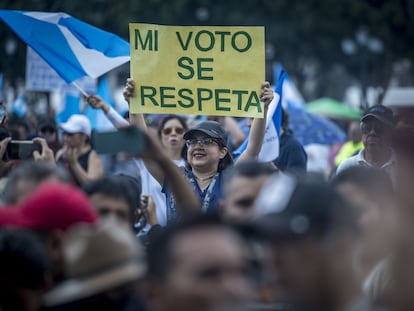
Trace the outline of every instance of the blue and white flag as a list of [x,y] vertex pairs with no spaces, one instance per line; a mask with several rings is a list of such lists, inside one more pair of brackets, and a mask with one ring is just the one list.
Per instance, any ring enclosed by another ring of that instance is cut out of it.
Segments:
[[63,123],[67,121],[71,115],[76,114],[81,114],[81,97],[79,91],[75,89],[71,88],[67,88],[65,89],[61,89],[61,100],[56,110],[56,122],[59,124]]
[[[306,109],[306,104],[303,98],[291,79],[285,74],[283,89],[282,106],[286,111],[289,117],[289,121],[288,128],[292,130],[297,140],[304,146],[312,144],[329,144],[341,142],[346,138],[346,136],[342,129],[329,119],[310,113]],[[282,66],[279,64],[274,67],[274,73],[277,76],[284,71]]]
[[[99,131],[114,130],[115,128],[109,120],[101,109],[95,109],[88,105],[85,111],[85,115],[91,123],[92,129]],[[114,101],[112,97],[112,94],[109,87],[108,81],[106,76],[104,76],[99,83],[97,95],[98,95],[107,103],[112,107],[115,107]]]
[[28,12],[24,11],[0,10],[0,18],[27,44],[32,48],[68,83],[70,83],[85,76],[96,78],[117,67],[129,61],[130,57],[130,50],[129,43],[114,34],[99,29],[64,13]]
[[[31,91],[55,91],[55,90],[67,87],[67,82],[61,78],[53,68],[47,63],[29,46],[27,46],[26,59],[26,71],[25,80],[26,82],[25,89]],[[92,94],[96,93],[97,89],[97,79],[86,76],[75,81],[86,92]]]
[[[283,95],[281,102],[284,109],[299,108],[305,108],[306,103],[302,96],[289,76],[285,73],[282,89]],[[275,81],[278,81],[278,78],[284,70],[283,66],[281,64],[277,64],[273,66],[273,69]]]
[[23,95],[19,94],[13,104],[12,109],[13,112],[20,117],[23,117],[26,113],[28,109],[27,104],[23,96]]
[[[277,79],[276,78],[277,83],[273,100],[270,104],[268,109],[264,139],[263,141],[261,150],[257,159],[262,162],[269,162],[274,160],[278,157],[279,153],[280,129],[281,127],[282,111],[283,87],[285,79],[287,78],[286,72],[282,69],[278,74]],[[248,137],[242,145],[233,152],[236,159],[240,156],[243,151],[247,148],[248,142]]]

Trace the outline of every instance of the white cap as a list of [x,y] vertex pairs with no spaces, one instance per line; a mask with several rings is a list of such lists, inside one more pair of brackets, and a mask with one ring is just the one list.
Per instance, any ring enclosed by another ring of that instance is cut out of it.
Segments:
[[78,133],[82,133],[90,137],[91,133],[91,126],[90,122],[86,116],[78,114],[75,114],[70,117],[67,122],[64,123],[59,126],[64,130],[62,131],[72,134]]

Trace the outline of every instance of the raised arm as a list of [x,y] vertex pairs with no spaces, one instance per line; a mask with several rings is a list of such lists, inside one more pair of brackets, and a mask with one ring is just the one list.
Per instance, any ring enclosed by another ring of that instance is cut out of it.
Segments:
[[[149,160],[150,158],[143,157],[143,160],[146,167],[152,176],[157,180],[160,185],[163,185],[166,173],[161,169],[159,165],[154,165],[154,162]],[[132,113],[130,112],[129,116],[130,120],[130,124],[137,127],[141,129],[148,134],[148,130],[143,114],[139,113]],[[133,80],[129,78],[126,83],[123,93],[125,99],[130,105],[130,99],[135,96],[135,84]],[[170,159],[169,162],[173,162]]]
[[165,177],[165,181],[175,200],[177,208],[182,208],[181,213],[196,212],[201,212],[200,203],[196,194],[192,186],[183,173],[168,157],[165,153],[160,144],[157,137],[147,132],[147,151],[142,155],[143,161],[144,159],[147,166],[147,162],[152,162],[152,167],[156,166],[158,170],[162,172]]
[[118,112],[109,105],[100,97],[96,95],[93,95],[86,97],[86,100],[91,107],[95,109],[99,109],[102,110],[108,119],[117,129],[129,126],[129,122],[122,117]]
[[[130,123],[135,126],[147,132],[147,128],[145,120],[143,114],[139,113],[131,113],[131,110],[129,114]],[[130,78],[128,78],[123,93],[123,95],[126,101],[130,104],[130,100],[135,94],[135,85],[134,81]]]
[[261,149],[264,137],[266,125],[267,113],[269,105],[273,99],[274,93],[270,86],[269,82],[266,81],[261,87],[262,91],[260,95],[260,99],[264,104],[264,118],[254,118],[252,124],[251,129],[249,135],[248,144],[246,150],[242,153],[236,163],[251,159],[257,159]]

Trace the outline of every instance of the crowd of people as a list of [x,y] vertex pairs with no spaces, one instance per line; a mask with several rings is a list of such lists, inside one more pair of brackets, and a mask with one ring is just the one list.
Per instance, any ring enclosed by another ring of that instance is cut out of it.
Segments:
[[[0,310],[230,310],[317,310],[338,311],[381,310],[414,310],[414,300],[411,290],[414,279],[410,272],[414,252],[413,233],[414,223],[412,183],[414,179],[414,108],[391,109],[378,104],[369,108],[358,122],[350,123],[350,141],[342,147],[335,161],[339,167],[328,176],[306,172],[307,154],[288,127],[288,114],[283,113],[280,156],[267,164],[258,160],[265,131],[267,109],[273,98],[273,91],[266,81],[261,87],[260,99],[263,104],[265,117],[248,121],[250,129],[246,135],[233,117],[209,117],[196,124],[189,124],[184,116],[176,115],[163,116],[156,128],[148,125],[143,114],[131,113],[125,119],[97,95],[85,96],[85,101],[93,108],[102,110],[119,132],[137,127],[145,140],[145,151],[138,154],[122,152],[110,156],[97,153],[94,148],[91,125],[85,115],[74,115],[65,122],[57,125],[53,118],[40,118],[34,129],[5,115],[0,126],[0,163],[1,191],[0,226]],[[29,140],[40,146],[26,158],[10,159],[10,145],[16,140]],[[234,162],[232,152],[247,136],[249,140],[246,150]],[[124,91],[127,103],[135,94],[135,82],[128,78]]]

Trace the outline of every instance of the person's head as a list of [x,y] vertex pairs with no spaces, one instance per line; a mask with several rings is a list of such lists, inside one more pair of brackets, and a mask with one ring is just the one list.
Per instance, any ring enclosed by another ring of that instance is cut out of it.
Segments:
[[268,178],[271,175],[277,171],[268,163],[253,161],[249,161],[243,162],[232,167],[227,171],[224,177],[223,190],[222,214],[225,219],[233,221],[243,221],[251,219],[255,214],[253,207],[254,206],[254,202],[261,188]]
[[227,136],[220,124],[214,121],[204,121],[188,131],[183,135],[186,142],[187,151],[186,154],[186,159],[188,163],[193,170],[201,170],[205,169],[207,170],[216,169],[219,173],[230,166],[233,162],[232,156],[226,146]]
[[100,178],[89,183],[84,186],[83,189],[98,212],[101,218],[116,218],[121,223],[127,227],[132,228],[134,224],[135,216],[140,203],[141,187],[141,182],[135,178],[125,175],[114,175]]
[[47,310],[74,310],[78,311],[95,310],[106,310],[110,311],[127,310],[143,310],[143,303],[140,289],[146,269],[144,249],[132,232],[121,225],[114,219],[106,219],[95,225],[91,226],[80,225],[72,228],[68,231],[63,246],[63,252],[65,260],[65,266],[66,280],[44,295],[44,304]]
[[362,138],[362,136],[361,127],[359,122],[354,121],[350,123],[348,129],[348,139],[352,141],[355,144],[360,142]]
[[184,220],[167,228],[156,237],[147,248],[148,276],[152,292],[151,303],[155,305],[157,310],[237,310],[250,296],[250,285],[247,272],[248,264],[244,242],[235,231],[220,221],[216,216],[208,215],[201,215],[194,218]]
[[27,122],[22,118],[14,118],[9,121],[8,126],[9,129],[11,133],[12,138],[16,140],[26,140],[30,133],[30,128]]
[[381,227],[386,224],[381,223],[381,219],[386,214],[393,211],[395,205],[394,200],[393,186],[390,178],[388,174],[382,170],[373,168],[360,167],[351,167],[337,174],[332,181],[333,186],[352,204],[358,209],[360,227],[363,233],[366,230],[375,232]]
[[263,188],[255,204],[259,209],[269,212],[253,222],[256,229],[269,239],[271,254],[271,268],[273,269],[275,294],[279,300],[300,305],[305,304],[312,310],[318,308],[338,307],[334,298],[341,295],[341,287],[355,287],[353,276],[353,245],[356,236],[357,226],[354,211],[332,187],[320,181],[312,180],[302,177],[299,181],[286,175],[278,175],[273,177]]
[[362,277],[366,277],[366,273],[380,260],[386,256],[389,252],[393,237],[393,231],[395,207],[393,188],[391,180],[387,173],[382,170],[360,166],[358,167],[352,167],[340,172],[332,181],[333,185],[344,197],[349,202],[358,210],[358,222],[360,227],[361,233],[358,243],[358,264],[357,268]]
[[180,116],[176,115],[169,115],[163,118],[158,128],[158,136],[163,146],[167,148],[179,149],[179,150],[183,149],[185,143],[183,137],[184,133],[188,131],[188,127],[184,118]]
[[66,122],[60,125],[63,132],[63,144],[69,147],[74,148],[78,148],[88,143],[90,138],[92,129],[90,122],[86,116],[78,114],[74,114]]
[[43,246],[30,232],[20,229],[10,229],[0,228],[0,309],[5,311],[24,310],[36,310],[40,307],[41,299],[41,295],[48,286],[48,262],[45,250]]
[[38,122],[37,131],[37,136],[45,138],[48,144],[53,144],[57,142],[58,141],[58,137],[57,133],[58,131],[58,127],[54,119],[49,117],[42,117],[44,118],[39,118]]
[[13,169],[10,173],[3,192],[3,201],[8,204],[15,204],[20,202],[36,189],[40,184],[46,181],[54,181],[69,182],[70,178],[67,172],[61,167],[42,161],[26,161]]
[[0,227],[15,227],[29,229],[41,240],[47,251],[48,258],[51,271],[54,281],[58,281],[62,279],[63,275],[63,262],[61,246],[62,240],[65,233],[73,225],[81,223],[92,224],[98,222],[98,214],[85,194],[79,189],[71,185],[55,182],[45,182],[38,187],[34,192],[29,195],[19,204],[0,207]]
[[376,105],[369,108],[364,114],[360,121],[361,121],[362,142],[363,142],[365,149],[374,152],[383,152],[390,147],[390,139],[394,125],[394,118],[392,110],[384,106],[380,105]]

